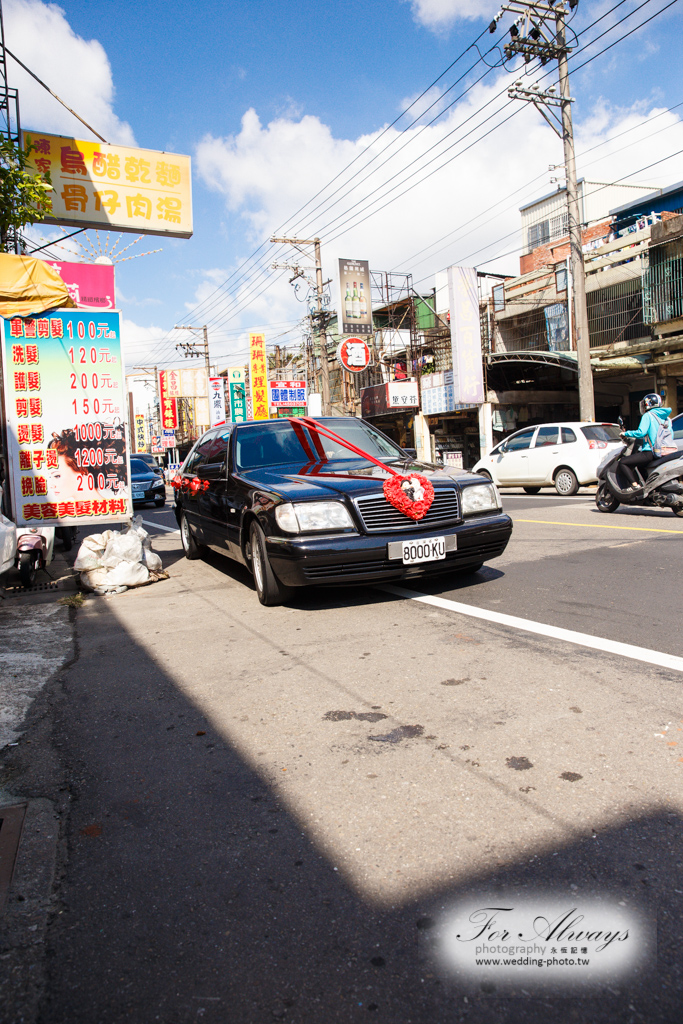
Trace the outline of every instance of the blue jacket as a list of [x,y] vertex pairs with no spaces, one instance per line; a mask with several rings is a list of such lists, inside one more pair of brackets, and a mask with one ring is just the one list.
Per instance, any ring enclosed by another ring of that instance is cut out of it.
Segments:
[[643,414],[639,426],[636,430],[626,431],[624,437],[631,438],[639,438],[644,439],[640,449],[643,451],[653,451],[658,431],[659,424],[658,421],[665,422],[669,417],[672,410],[666,407],[656,407]]

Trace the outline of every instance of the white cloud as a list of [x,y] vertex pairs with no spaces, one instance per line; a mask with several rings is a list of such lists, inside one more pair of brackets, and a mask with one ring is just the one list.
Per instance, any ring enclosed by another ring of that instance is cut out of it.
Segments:
[[[353,139],[336,139],[327,125],[310,115],[297,120],[279,118],[264,126],[253,109],[244,115],[240,132],[226,138],[206,137],[197,149],[196,168],[207,184],[224,195],[232,234],[245,232],[253,247],[274,232],[302,237],[322,236],[325,276],[336,277],[336,257],[368,258],[373,268],[411,272],[429,288],[432,272],[452,263],[483,264],[497,254],[509,254],[487,268],[516,272],[520,240],[519,206],[552,190],[547,166],[562,162],[561,142],[532,107],[506,103],[507,78],[502,75],[488,85],[477,86],[435,126],[417,126],[401,136],[391,128],[369,153],[365,151],[381,134]],[[582,152],[658,112],[644,102],[626,111],[599,101],[588,117],[576,124],[579,173],[590,180],[614,181],[683,146],[683,127],[675,114],[669,114],[583,158]],[[397,195],[443,161],[441,157],[427,169],[427,162],[442,150],[446,159],[492,129],[500,119],[503,123],[465,153],[372,216],[379,203],[362,212],[368,197],[377,187],[379,195],[406,179],[391,195]],[[678,180],[674,160],[627,179],[629,183],[664,185]],[[249,303],[246,283],[239,285],[248,317],[267,315],[271,294]],[[301,315],[302,306],[287,300],[285,283],[278,283],[277,314]],[[342,176],[307,208],[311,215],[291,215],[340,172]],[[393,147],[373,164],[368,163],[370,156],[391,142]],[[464,138],[474,124],[481,122],[474,136]],[[350,219],[345,225],[333,223],[338,215]],[[444,149],[458,139],[463,140],[447,153]],[[438,246],[436,240],[447,234],[451,236]],[[356,162],[347,173],[343,170],[354,158]],[[668,131],[651,135],[668,125]],[[491,100],[484,113],[477,112]],[[415,178],[406,177],[421,168]]]
[[[75,34],[59,6],[34,0],[4,0],[4,24],[6,45],[28,67],[109,142],[135,145],[132,128],[118,118],[113,109],[114,89],[111,68],[104,47],[96,40],[85,40]],[[21,119],[24,127],[89,139],[89,131],[8,56],[8,76],[10,85],[19,89]]]
[[458,20],[472,20],[491,17],[500,7],[498,0],[410,0],[414,18],[417,22],[434,31],[442,31],[448,28]]

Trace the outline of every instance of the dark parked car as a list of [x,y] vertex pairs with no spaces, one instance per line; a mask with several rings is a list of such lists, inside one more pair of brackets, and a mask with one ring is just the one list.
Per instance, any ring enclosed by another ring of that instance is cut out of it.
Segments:
[[158,476],[163,476],[163,470],[153,455],[148,453],[136,453],[135,458],[143,462]]
[[148,503],[153,501],[157,507],[162,507],[165,503],[166,499],[165,482],[148,465],[137,456],[133,456],[130,460],[131,472],[132,497],[133,505]]
[[208,431],[191,450],[174,481],[176,515],[186,556],[195,559],[208,547],[251,567],[260,601],[268,606],[283,602],[295,588],[305,585],[396,581],[417,575],[458,570],[476,571],[486,561],[503,553],[511,533],[512,522],[502,511],[496,486],[484,478],[417,462],[366,421],[354,418],[322,417],[317,421],[401,473],[418,472],[428,477],[436,494],[425,517],[416,523],[386,500],[381,485],[390,474],[335,442],[321,437],[324,457],[316,457],[316,444],[308,432],[302,432],[303,444],[287,419],[224,426]]

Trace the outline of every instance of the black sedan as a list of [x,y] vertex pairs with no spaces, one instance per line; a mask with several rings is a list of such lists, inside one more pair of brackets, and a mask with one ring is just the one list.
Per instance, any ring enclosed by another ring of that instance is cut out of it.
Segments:
[[143,460],[132,456],[130,461],[131,473],[132,499],[134,505],[144,504],[153,501],[157,507],[162,507],[165,503],[166,499],[165,484],[162,478],[156,473]]
[[[476,572],[484,562],[503,553],[512,531],[511,519],[503,514],[496,486],[483,477],[418,462],[366,421],[349,417],[321,417],[317,421],[380,462],[381,466],[287,419],[229,425],[208,431],[193,447],[174,480],[175,512],[186,557],[198,558],[207,547],[243,563],[251,569],[261,604],[280,604],[297,588],[305,585],[397,581],[419,575],[458,571]],[[418,473],[429,479],[435,493],[425,516],[417,522],[387,500],[382,486],[393,470],[403,475]]]

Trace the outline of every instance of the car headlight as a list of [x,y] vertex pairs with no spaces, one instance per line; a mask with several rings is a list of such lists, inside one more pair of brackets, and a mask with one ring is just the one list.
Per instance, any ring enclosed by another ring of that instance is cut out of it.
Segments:
[[323,502],[283,503],[276,508],[275,515],[278,526],[286,533],[312,532],[338,529],[344,529],[355,528],[347,508],[339,501],[324,501]]
[[501,505],[497,489],[493,483],[463,487],[462,493],[462,512],[463,516],[470,515],[486,511],[497,510]]

